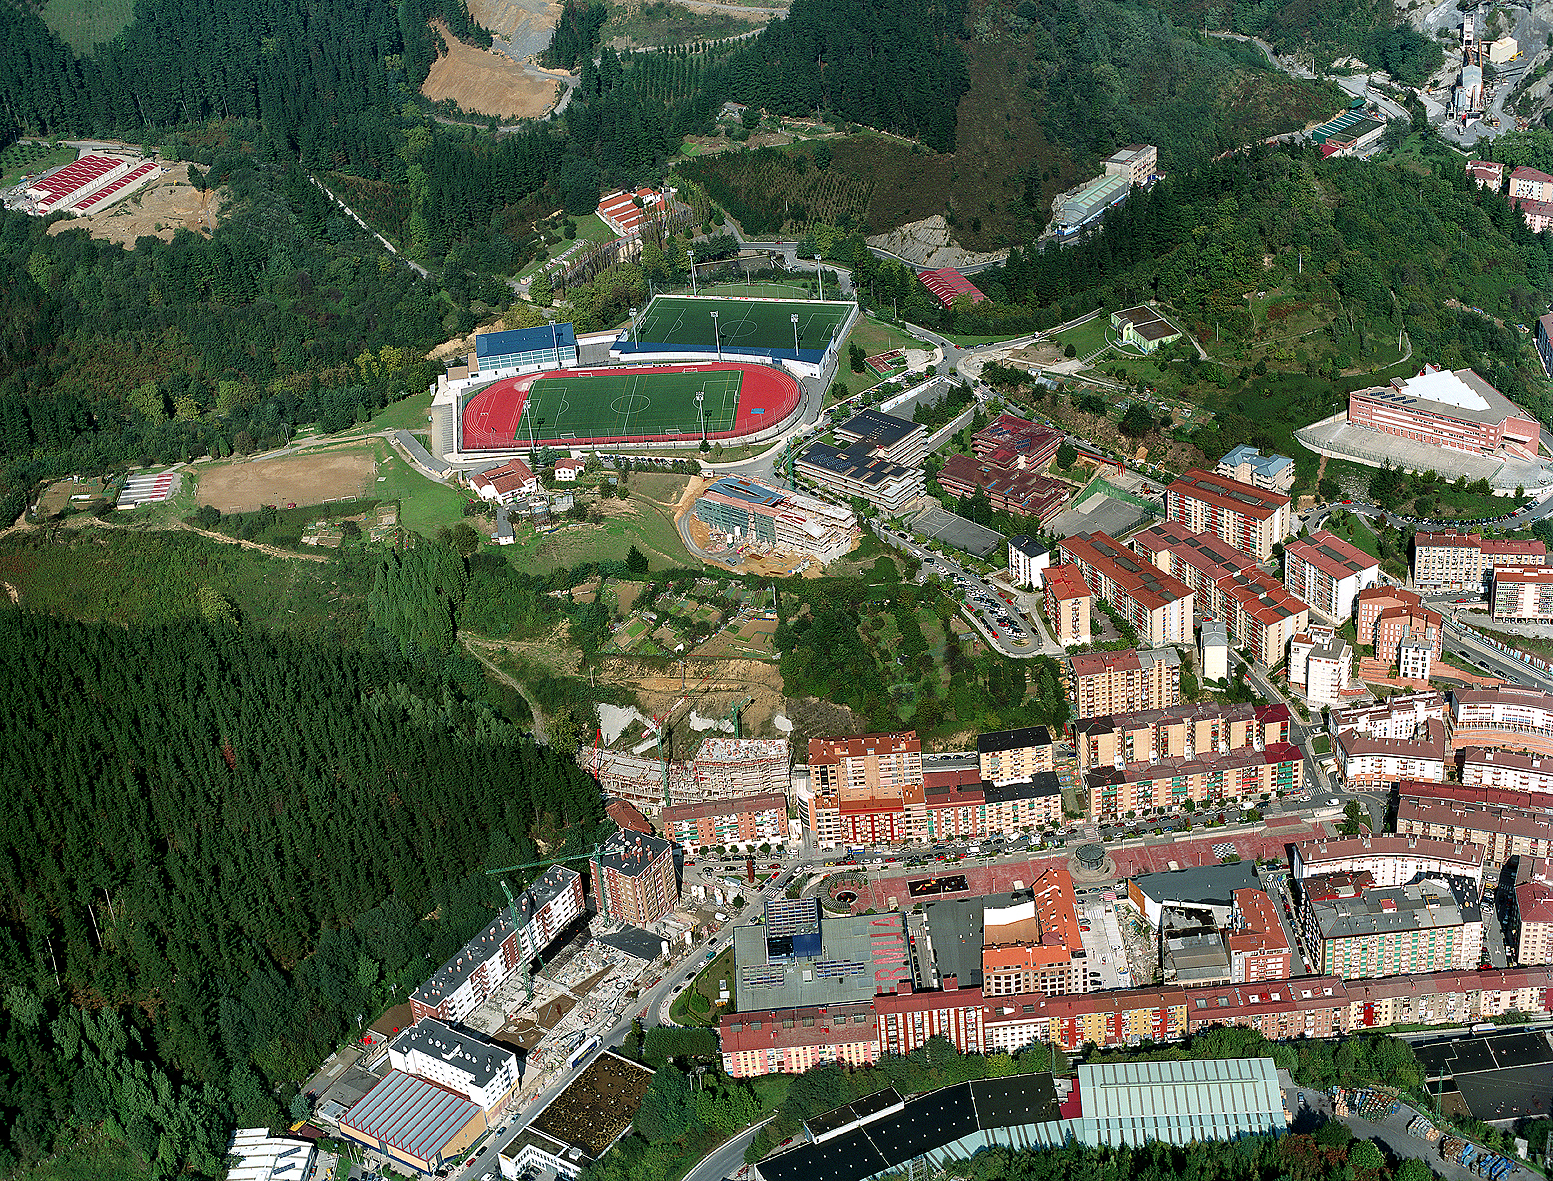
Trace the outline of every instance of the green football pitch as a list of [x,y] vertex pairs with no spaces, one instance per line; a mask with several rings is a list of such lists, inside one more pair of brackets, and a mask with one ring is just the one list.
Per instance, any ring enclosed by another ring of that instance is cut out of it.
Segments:
[[[796,313],[799,349],[821,351],[830,345],[832,334],[843,326],[851,310],[850,305],[791,300],[781,301],[673,296],[656,296],[640,318],[635,336],[636,342],[715,350],[719,338],[725,347],[767,350],[792,350],[794,338],[792,316]],[[715,337],[711,313],[718,312]]]
[[[743,376],[739,370],[674,372],[659,370],[648,373],[574,371],[558,377],[536,380],[531,386],[518,437],[532,425],[537,437],[552,438],[692,434],[702,431],[702,414],[707,434],[730,431],[734,426]],[[703,395],[699,407],[695,396]]]

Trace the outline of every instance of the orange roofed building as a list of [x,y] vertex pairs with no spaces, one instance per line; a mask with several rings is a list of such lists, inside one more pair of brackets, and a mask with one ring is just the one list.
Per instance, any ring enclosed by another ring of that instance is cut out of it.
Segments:
[[829,848],[839,844],[883,844],[927,839],[928,823],[920,740],[914,731],[809,740],[810,797],[808,804],[810,826],[816,845]]
[[1057,867],[1046,870],[1032,883],[1032,898],[1009,906],[985,909],[982,961],[984,998],[1031,994],[1058,995],[1088,991],[1087,960],[1073,953],[1083,951],[1076,900],[1071,877],[1065,869]]

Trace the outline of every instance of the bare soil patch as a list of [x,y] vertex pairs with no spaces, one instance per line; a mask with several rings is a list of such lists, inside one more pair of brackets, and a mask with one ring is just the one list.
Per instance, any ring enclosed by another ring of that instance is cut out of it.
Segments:
[[201,504],[210,504],[224,512],[254,511],[266,503],[281,506],[318,504],[343,498],[368,494],[374,486],[375,463],[370,451],[360,450],[320,455],[305,455],[236,463],[202,470],[198,479],[197,498]]
[[62,220],[52,224],[47,232],[52,235],[72,229],[84,229],[94,238],[116,242],[131,249],[140,236],[153,236],[170,243],[176,229],[183,228],[206,236],[219,220],[218,213],[226,199],[225,189],[199,193],[188,182],[188,163],[172,165],[149,185],[105,210],[90,216]]
[[555,104],[559,84],[527,74],[517,63],[496,49],[484,50],[459,42],[443,24],[434,21],[447,50],[433,65],[420,91],[432,101],[451,99],[464,111],[502,118],[532,118],[544,115]]
[[562,6],[549,0],[470,0],[467,6],[471,15],[478,23],[506,41],[515,43],[532,39],[545,43],[556,24]]

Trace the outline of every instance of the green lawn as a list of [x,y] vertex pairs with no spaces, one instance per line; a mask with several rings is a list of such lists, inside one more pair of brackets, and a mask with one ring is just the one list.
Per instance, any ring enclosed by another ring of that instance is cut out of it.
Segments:
[[633,500],[638,510],[634,517],[608,518],[600,525],[573,525],[561,519],[552,532],[542,533],[530,526],[519,526],[515,544],[492,551],[504,554],[519,569],[536,573],[575,565],[584,561],[625,560],[633,545],[646,555],[652,568],[701,566],[684,548],[670,511],[638,499]]
[[[735,963],[732,945],[725,949],[697,975],[696,979],[678,996],[671,1006],[670,1015],[673,1021],[687,1025],[714,1025],[720,1012],[718,1005],[718,981],[727,980],[731,998],[726,1011],[735,1011]],[[688,1002],[692,994],[699,994],[708,1002],[707,1009],[704,1013],[693,1013]]]
[[379,479],[372,494],[383,500],[398,500],[400,504],[400,524],[405,528],[429,537],[440,527],[450,527],[463,519],[464,494],[456,489],[432,480],[419,473],[385,440],[377,440],[374,445],[379,464]]
[[1008,340],[1017,339],[1032,335],[1028,330],[1015,333],[995,335],[964,335],[944,333],[945,338],[961,347],[998,343]]
[[425,392],[415,394],[389,404],[372,417],[370,421],[343,433],[349,435],[360,433],[374,433],[387,429],[426,430],[430,413],[431,393]]
[[15,143],[0,152],[0,188],[8,188],[18,182],[25,175],[33,175],[74,161],[79,153],[73,148],[50,148],[47,144]]
[[1078,358],[1087,356],[1106,343],[1106,335],[1109,328],[1109,318],[1104,312],[1084,323],[1062,333],[1053,335],[1052,339],[1064,345],[1073,344]]
[[535,260],[521,270],[518,277],[527,277],[537,273],[544,263],[565,252],[574,245],[576,240],[583,239],[594,242],[603,242],[611,240],[618,236],[603,222],[597,213],[572,218],[577,228],[576,238],[569,240],[562,239],[551,245],[545,258]]
[[134,16],[135,0],[47,0],[40,14],[46,25],[79,54],[84,54],[95,46],[111,39],[130,24]]
[[893,350],[908,348],[926,348],[925,343],[867,313],[858,318],[847,340],[859,344],[867,357]]

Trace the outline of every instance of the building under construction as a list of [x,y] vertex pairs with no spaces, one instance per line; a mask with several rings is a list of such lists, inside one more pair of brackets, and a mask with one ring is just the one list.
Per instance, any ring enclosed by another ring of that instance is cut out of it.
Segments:
[[788,794],[790,745],[786,738],[763,739],[710,736],[703,741],[691,764],[693,796],[676,802],[730,799],[770,793]]
[[611,919],[641,926],[656,922],[673,909],[679,894],[671,843],[655,836],[632,831],[615,833],[593,858],[591,865],[595,893]]

